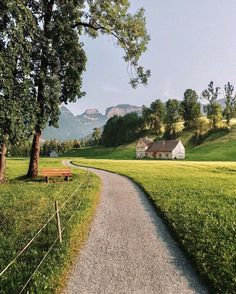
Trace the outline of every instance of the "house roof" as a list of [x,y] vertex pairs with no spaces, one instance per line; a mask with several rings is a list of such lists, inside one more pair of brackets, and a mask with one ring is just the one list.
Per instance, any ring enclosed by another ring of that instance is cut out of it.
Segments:
[[146,151],[147,152],[172,152],[177,145],[180,141],[178,140],[170,140],[166,141],[159,141],[153,142],[151,143]]
[[151,140],[146,137],[142,138],[139,139],[147,146],[151,144],[149,143],[152,143],[152,140]]

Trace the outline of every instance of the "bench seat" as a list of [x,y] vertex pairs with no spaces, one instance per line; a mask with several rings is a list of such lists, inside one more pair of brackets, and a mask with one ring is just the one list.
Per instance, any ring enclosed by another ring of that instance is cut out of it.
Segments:
[[64,177],[67,182],[72,175],[71,169],[69,168],[43,168],[41,173],[43,177],[47,178],[46,179],[46,182],[49,182],[49,178],[52,177]]

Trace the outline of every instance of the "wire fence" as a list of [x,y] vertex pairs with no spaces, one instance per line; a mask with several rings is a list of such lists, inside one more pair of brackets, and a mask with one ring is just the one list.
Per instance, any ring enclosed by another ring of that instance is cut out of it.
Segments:
[[[20,258],[32,245],[38,238],[48,227],[51,222],[56,219],[56,226],[54,222],[53,226],[57,231],[55,239],[50,242],[52,242],[49,247],[43,255],[23,285],[20,283],[19,291],[12,290],[14,291],[11,293],[20,293],[18,294],[24,293],[27,287],[46,259],[55,246],[62,241],[62,235],[70,223],[72,219],[79,209],[86,194],[85,192],[89,189],[92,181],[91,173],[87,170],[86,176],[84,177],[82,181],[69,197],[59,206],[57,202],[55,202],[55,211],[39,229],[31,239],[15,256],[4,268],[0,273],[0,277],[4,276],[10,269]],[[61,229],[61,216],[60,214],[65,207],[69,204],[72,199],[74,200],[72,204],[68,209],[67,214],[69,214],[69,219],[63,219],[64,224]],[[42,248],[45,246],[42,244]],[[83,192],[82,194],[79,192]]]

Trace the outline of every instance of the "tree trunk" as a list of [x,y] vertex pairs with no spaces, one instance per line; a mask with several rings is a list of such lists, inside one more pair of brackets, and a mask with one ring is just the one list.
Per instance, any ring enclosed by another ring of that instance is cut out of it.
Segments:
[[41,135],[42,135],[41,131],[35,131],[31,151],[29,168],[28,170],[27,177],[32,178],[36,178],[38,175],[38,168],[40,152],[41,142]]
[[2,146],[2,150],[0,154],[0,183],[4,182],[5,178],[6,164],[6,159],[7,147],[5,143],[3,143]]
[[[38,123],[36,124],[34,137],[32,145],[30,160],[29,168],[28,170],[27,177],[32,178],[36,178],[38,175],[38,167],[40,152],[40,147],[42,132],[42,126],[40,126],[41,120],[45,118],[45,103],[44,90],[45,86],[44,83],[44,79],[47,75],[48,62],[47,57],[47,53],[49,49],[49,45],[45,45],[42,50],[41,60],[40,75],[43,76],[39,78],[38,85],[38,93],[37,102],[40,110],[39,119]],[[50,38],[50,24],[53,14],[53,8],[55,0],[44,1],[44,7],[45,11],[44,16],[44,37],[49,40]]]

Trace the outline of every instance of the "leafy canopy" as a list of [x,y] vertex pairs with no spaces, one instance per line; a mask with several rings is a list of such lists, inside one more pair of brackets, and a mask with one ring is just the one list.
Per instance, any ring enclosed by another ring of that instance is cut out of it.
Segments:
[[31,76],[30,61],[30,55],[32,51],[33,37],[31,30],[34,24],[32,16],[28,11],[23,4],[18,1],[14,3],[8,1],[4,1],[1,3],[0,20],[0,144],[15,144],[29,136],[32,132],[32,127],[34,120],[34,106],[35,96],[33,84]]
[[201,106],[199,102],[198,101],[198,96],[195,90],[189,89],[187,89],[184,94],[184,98],[181,104],[181,108],[183,118],[185,123],[185,127],[189,128],[193,128],[197,126],[198,118],[200,117],[201,113]]

